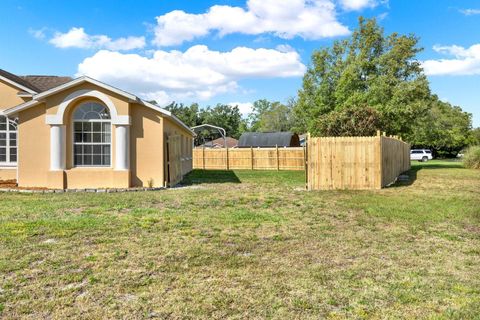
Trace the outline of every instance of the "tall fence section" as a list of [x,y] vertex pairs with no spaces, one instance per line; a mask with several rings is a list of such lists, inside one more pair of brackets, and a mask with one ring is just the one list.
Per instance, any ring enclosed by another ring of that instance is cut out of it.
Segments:
[[306,150],[302,147],[294,147],[290,148],[243,148],[225,149],[195,148],[193,151],[193,169],[218,170],[231,170],[235,169],[258,170],[305,170],[305,156]]
[[372,137],[329,137],[309,138],[307,143],[308,147],[290,148],[242,148],[226,149],[194,148],[193,153],[193,168],[208,170],[232,170],[236,169],[257,170],[305,170],[307,190],[356,189],[380,189],[394,182],[401,173],[410,170],[410,145],[396,138],[379,135]]
[[379,189],[393,183],[400,174],[410,169],[410,147],[407,143],[395,138],[378,135],[374,137],[330,137],[310,138],[308,143],[306,179],[308,190],[353,189]]

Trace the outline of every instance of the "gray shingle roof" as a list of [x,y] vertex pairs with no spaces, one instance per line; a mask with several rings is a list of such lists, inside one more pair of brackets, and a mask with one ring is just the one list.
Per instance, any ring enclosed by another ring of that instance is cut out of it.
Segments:
[[71,77],[57,76],[32,75],[26,75],[28,76],[21,76],[21,78],[30,83],[36,87],[40,90],[40,92],[46,91],[53,88],[61,85],[71,81],[72,79]]
[[244,133],[240,138],[238,145],[238,147],[276,147],[274,146],[283,147],[296,147],[300,146],[299,141],[298,135],[294,133],[290,132],[274,132],[266,133],[252,132]]
[[0,69],[0,75],[20,85],[38,93],[43,92],[66,83],[72,80],[72,77],[58,76],[32,75],[22,76],[18,76],[2,69]]

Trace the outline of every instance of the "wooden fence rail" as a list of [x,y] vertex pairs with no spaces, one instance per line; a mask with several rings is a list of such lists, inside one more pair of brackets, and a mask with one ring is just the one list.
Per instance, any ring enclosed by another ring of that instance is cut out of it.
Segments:
[[395,181],[399,174],[410,169],[410,146],[406,143],[395,138],[378,135],[374,137],[330,137],[310,138],[308,142],[307,163],[307,189],[311,190],[324,189],[379,189],[386,186]]
[[218,149],[202,148],[195,148],[193,151],[193,169],[218,170],[231,170],[236,169],[259,170],[305,170],[305,148],[301,147],[293,147],[291,148],[235,148],[231,149],[225,148]]

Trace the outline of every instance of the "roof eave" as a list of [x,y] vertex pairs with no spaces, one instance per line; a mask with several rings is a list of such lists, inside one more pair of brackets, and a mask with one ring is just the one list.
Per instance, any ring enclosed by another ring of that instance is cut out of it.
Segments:
[[32,94],[37,94],[37,92],[16,82],[6,77],[0,75],[0,80],[4,81],[16,87]]

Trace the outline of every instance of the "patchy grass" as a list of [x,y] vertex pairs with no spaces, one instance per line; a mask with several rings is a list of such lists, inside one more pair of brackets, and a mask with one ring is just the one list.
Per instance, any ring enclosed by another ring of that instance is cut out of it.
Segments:
[[304,172],[216,171],[195,171],[185,179],[187,187],[157,192],[113,194],[0,194],[0,318],[206,318],[313,318],[395,318],[478,319],[480,312],[480,171],[462,169],[461,163],[432,161],[427,163],[414,163],[411,173],[412,181],[377,191],[302,191]]

